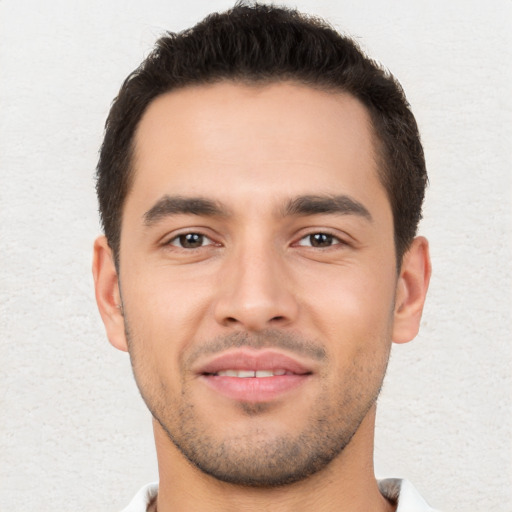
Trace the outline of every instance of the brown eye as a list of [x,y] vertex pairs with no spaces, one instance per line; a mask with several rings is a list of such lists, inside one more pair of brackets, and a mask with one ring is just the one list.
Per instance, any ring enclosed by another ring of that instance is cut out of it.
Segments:
[[312,247],[319,248],[325,248],[340,243],[338,239],[332,235],[325,233],[320,232],[308,235],[304,237],[299,241],[299,245]]
[[333,243],[333,236],[323,233],[318,233],[310,236],[311,244],[314,247],[324,247],[331,246]]
[[199,233],[187,233],[178,236],[171,240],[170,245],[186,249],[192,249],[199,248],[212,242],[205,236]]

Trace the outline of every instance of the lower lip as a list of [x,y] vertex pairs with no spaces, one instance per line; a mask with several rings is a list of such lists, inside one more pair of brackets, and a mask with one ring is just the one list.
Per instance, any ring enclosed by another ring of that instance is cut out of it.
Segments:
[[305,382],[311,376],[308,374],[301,375],[296,374],[292,375],[288,375],[268,377],[253,377],[245,378],[221,376],[209,375],[203,375],[201,378],[207,385],[217,392],[229,398],[237,401],[254,402],[268,402],[296,388]]

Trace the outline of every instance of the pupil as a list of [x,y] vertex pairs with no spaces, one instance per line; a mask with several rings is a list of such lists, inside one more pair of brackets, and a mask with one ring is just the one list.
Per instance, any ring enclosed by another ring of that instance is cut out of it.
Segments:
[[332,245],[333,238],[331,235],[323,233],[318,233],[311,236],[311,245],[315,247],[324,247]]
[[180,244],[185,248],[196,248],[202,246],[203,240],[203,236],[199,234],[195,233],[188,233],[190,234],[182,235],[180,237]]

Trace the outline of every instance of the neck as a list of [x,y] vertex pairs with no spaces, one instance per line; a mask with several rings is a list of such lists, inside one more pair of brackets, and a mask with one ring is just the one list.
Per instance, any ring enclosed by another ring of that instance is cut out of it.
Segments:
[[260,488],[234,485],[220,481],[202,472],[188,462],[169,439],[158,423],[154,420],[154,428],[160,478],[159,492],[157,502],[158,512],[194,510],[207,510],[211,512],[251,511],[270,510],[277,512],[298,512],[314,510],[318,512],[355,512],[360,511],[391,512],[396,508],[380,494],[374,474],[373,461],[373,445],[375,414],[375,405],[364,419],[355,435],[339,456],[334,459],[328,466],[315,474],[299,482],[279,487]]

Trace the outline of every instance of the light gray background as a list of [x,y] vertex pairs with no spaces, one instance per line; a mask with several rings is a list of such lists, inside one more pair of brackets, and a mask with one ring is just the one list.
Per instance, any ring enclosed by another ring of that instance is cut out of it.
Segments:
[[[127,356],[108,345],[94,302],[90,264],[93,238],[99,233],[93,177],[106,112],[124,77],[141,61],[160,32],[191,26],[208,12],[230,6],[232,2],[221,0],[72,1],[0,0],[0,510],[33,511],[114,511],[122,507],[142,484],[157,478],[150,419],[134,386]],[[512,2],[508,0],[330,1],[299,0],[295,5],[328,18],[338,27],[353,35],[373,57],[385,63],[404,85],[422,131],[431,180],[421,232],[431,240],[434,272],[421,334],[413,343],[395,347],[380,404],[376,438],[376,466],[379,475],[409,477],[435,507],[461,512],[512,511],[511,330],[511,254],[512,36]]]

